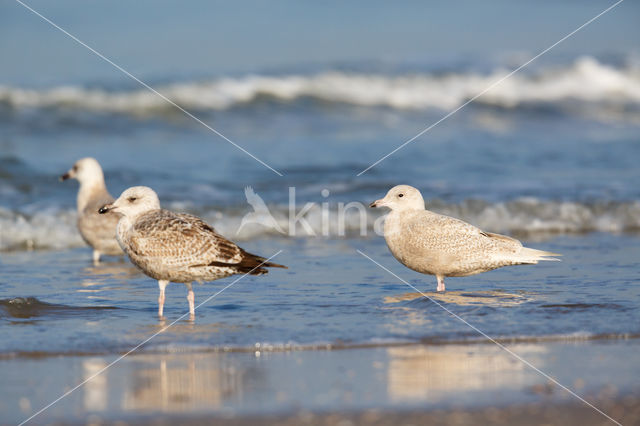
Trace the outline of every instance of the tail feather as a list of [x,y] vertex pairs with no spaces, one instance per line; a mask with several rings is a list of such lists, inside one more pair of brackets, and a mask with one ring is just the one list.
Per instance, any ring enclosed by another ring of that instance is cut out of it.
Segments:
[[265,261],[268,260],[263,257],[252,254],[242,250],[243,257],[239,264],[235,264],[242,270],[240,271],[248,273],[251,275],[259,275],[263,274],[268,273],[268,270],[264,268],[275,267],[289,269],[285,266],[280,264]]
[[288,267],[284,265],[279,264],[270,262],[268,262],[261,265],[264,267],[274,267],[288,269]]
[[240,262],[234,263],[214,261],[206,265],[193,265],[196,266],[212,266],[232,268],[236,271],[233,273],[246,273],[252,275],[260,275],[268,273],[267,267],[275,267],[288,269],[288,267],[283,265],[270,262],[266,262],[266,259],[260,256],[254,255],[241,249],[242,257]]
[[251,275],[259,275],[266,274],[270,271],[266,267],[275,267],[288,269],[288,267],[283,265],[278,264],[269,262],[261,264],[260,266],[242,266],[241,269],[242,272],[247,273]]
[[523,247],[517,254],[517,260],[518,260],[524,263],[531,263],[536,264],[540,261],[561,261],[553,257],[562,256],[562,254],[555,253],[531,248]]

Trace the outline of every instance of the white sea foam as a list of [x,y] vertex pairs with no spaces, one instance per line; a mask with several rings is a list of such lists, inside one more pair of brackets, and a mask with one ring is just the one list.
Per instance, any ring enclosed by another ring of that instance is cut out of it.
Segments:
[[77,216],[75,210],[46,209],[33,214],[27,214],[0,207],[0,250],[15,250],[47,248],[60,249],[83,246],[84,243],[76,227]]
[[[447,110],[453,108],[476,95],[509,73],[508,69],[497,69],[488,74],[467,73],[432,74],[422,73],[391,75],[331,71],[314,74],[273,76],[252,75],[236,78],[222,78],[210,81],[179,83],[157,87],[161,93],[187,109],[200,110],[220,110],[250,104],[266,97],[288,103],[307,98],[327,103],[339,103],[359,106],[417,110],[432,108]],[[616,106],[640,103],[640,69],[635,66],[615,67],[604,64],[591,57],[582,57],[569,66],[545,69],[534,75],[528,75],[523,72],[515,74],[477,99],[476,103],[515,109],[521,105],[549,104],[571,102]],[[145,115],[171,110],[171,105],[146,89],[116,92],[70,86],[39,90],[0,86],[0,101],[15,108],[71,108],[95,111]]]
[[[640,231],[640,202],[608,202],[589,204],[570,202],[543,201],[530,198],[492,204],[480,201],[467,201],[457,204],[447,204],[436,202],[428,202],[428,208],[433,211],[460,218],[488,231],[510,234],[527,234],[529,238],[558,234],[600,231],[615,233]],[[291,226],[288,206],[269,206],[272,216],[284,232],[257,224],[246,225],[237,233],[244,216],[248,211],[244,208],[235,208],[226,212],[214,211],[195,211],[222,234],[237,241],[243,241],[259,238],[294,236],[298,238],[361,238],[363,229],[366,237],[376,236],[374,226],[380,219],[380,212],[364,208],[364,222],[358,208],[347,209],[341,218],[338,207],[334,205],[325,211],[321,204],[316,204],[302,216],[313,233],[300,222],[295,224],[295,231]],[[0,207],[0,250],[49,249],[63,249],[85,246],[76,229],[76,214],[74,210],[51,209],[30,214],[13,211]],[[169,205],[169,209],[184,210],[177,206]],[[298,206],[296,211],[300,211],[303,206]]]

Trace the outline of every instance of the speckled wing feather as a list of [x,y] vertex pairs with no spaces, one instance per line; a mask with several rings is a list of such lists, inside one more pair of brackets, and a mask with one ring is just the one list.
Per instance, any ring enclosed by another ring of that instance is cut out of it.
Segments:
[[248,253],[216,232],[211,226],[199,218],[188,214],[179,214],[164,210],[156,210],[141,215],[127,233],[125,244],[131,260],[154,278],[179,282],[212,280],[237,273],[248,273],[255,275],[266,273],[265,266],[280,266],[270,263],[260,264],[266,259]]
[[502,235],[487,233],[472,225],[454,218],[425,211],[420,211],[411,214],[404,226],[404,240],[405,250],[418,260],[428,260],[424,263],[435,272],[441,273],[452,276],[461,276],[497,268],[503,266],[518,263],[512,257],[522,248],[522,244],[517,240]]
[[240,261],[241,255],[239,247],[219,235],[210,226],[200,219],[192,215],[175,213],[165,210],[157,210],[145,214],[138,218],[130,232],[129,242],[132,250],[142,256],[163,259],[172,265],[184,267],[203,266],[213,262],[236,263]]
[[500,250],[507,250],[515,252],[522,244],[517,240],[501,235],[488,233],[470,224],[454,218],[426,211],[420,211],[406,225],[408,229],[409,243],[417,248],[430,249],[458,255],[463,252],[480,252],[485,254],[489,251]]

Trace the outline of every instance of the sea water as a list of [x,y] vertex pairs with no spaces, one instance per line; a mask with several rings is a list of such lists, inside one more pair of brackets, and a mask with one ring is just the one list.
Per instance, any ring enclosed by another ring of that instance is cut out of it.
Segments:
[[[563,254],[562,262],[508,268],[473,277],[447,280],[447,288],[459,292],[460,300],[443,300],[492,337],[529,339],[556,336],[633,335],[639,333],[637,269],[640,221],[638,118],[638,69],[630,62],[609,63],[593,58],[578,58],[518,77],[511,90],[477,102],[361,175],[361,171],[443,114],[452,103],[438,98],[443,83],[458,89],[460,102],[501,72],[498,68],[485,74],[462,70],[444,75],[429,70],[405,72],[317,72],[176,82],[163,88],[283,175],[275,173],[172,107],[137,88],[54,87],[46,89],[3,88],[0,92],[3,130],[0,184],[1,313],[4,324],[1,353],[102,353],[123,351],[156,330],[157,284],[123,260],[106,258],[104,264],[95,267],[75,227],[77,183],[57,180],[79,157],[94,156],[103,164],[108,188],[115,196],[131,185],[147,185],[157,190],[163,207],[198,214],[248,251],[268,257],[282,250],[274,261],[290,266],[261,277],[246,277],[199,309],[196,324],[170,330],[153,339],[143,350],[251,348],[257,343],[271,345],[356,345],[376,342],[477,339],[482,337],[459,321],[442,321],[448,314],[425,298],[409,298],[386,304],[385,299],[414,291],[358,253],[359,249],[423,291],[434,291],[436,279],[404,269],[389,253],[379,232],[383,212],[366,208],[368,203],[383,196],[391,186],[402,183],[420,188],[430,210],[461,218],[487,230],[518,236],[529,246]],[[253,222],[241,227],[243,217],[254,211],[244,192],[248,185],[263,201],[279,228]],[[165,309],[169,321],[180,316],[187,307],[183,285],[170,285]],[[199,302],[235,279],[231,278],[195,287]],[[496,303],[465,303],[466,291],[488,298]],[[594,84],[588,96],[574,85],[577,78]]]
[[[0,358],[29,360],[53,356],[116,357],[155,335],[135,351],[141,354],[284,351],[392,346],[419,343],[451,345],[484,342],[618,341],[637,337],[640,332],[640,288],[637,274],[640,260],[640,143],[640,67],[632,55],[605,57],[575,55],[548,61],[516,75],[370,169],[371,165],[509,72],[503,62],[415,64],[354,63],[193,78],[166,74],[153,86],[272,168],[265,166],[149,91],[132,83],[90,80],[45,86],[0,83]],[[108,258],[96,266],[75,227],[77,183],[57,181],[80,157],[94,156],[103,166],[108,188],[115,197],[129,186],[146,185],[157,191],[163,207],[199,215],[242,248],[288,266],[258,277],[235,277],[195,286],[197,310],[195,323],[180,318],[187,310],[185,286],[172,283],[167,290],[164,322],[157,319],[157,283],[133,268],[126,259]],[[378,229],[384,212],[365,208],[395,184],[409,184],[421,189],[428,209],[460,218],[486,230],[519,237],[527,246],[563,254],[562,261],[511,267],[471,277],[447,279],[447,294],[435,295],[435,278],[407,270],[391,256]],[[244,192],[248,185],[263,200],[278,227],[241,223],[253,210]],[[397,275],[392,275],[361,254],[366,254]]]

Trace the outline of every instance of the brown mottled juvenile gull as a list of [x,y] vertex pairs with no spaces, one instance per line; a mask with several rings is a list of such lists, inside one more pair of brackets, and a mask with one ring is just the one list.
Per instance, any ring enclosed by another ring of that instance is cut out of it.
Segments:
[[114,198],[107,191],[101,166],[95,159],[90,157],[78,160],[69,171],[60,177],[62,181],[72,178],[77,179],[80,185],[77,197],[77,211],[78,215],[77,226],[80,233],[85,242],[93,248],[93,259],[95,263],[99,262],[101,254],[122,256],[123,252],[116,239],[116,228],[119,218],[116,214],[98,215],[98,209],[105,204],[113,202]]
[[114,212],[121,216],[117,226],[117,240],[132,262],[147,275],[158,280],[160,290],[158,315],[162,318],[165,295],[165,289],[169,282],[185,283],[188,289],[188,299],[191,318],[195,316],[194,308],[195,298],[192,288],[192,282],[212,281],[235,274],[263,275],[268,272],[267,267],[286,267],[278,264],[267,262],[265,258],[248,253],[220,235],[204,221],[194,215],[174,213],[160,208],[158,196],[151,188],[139,186],[126,189],[116,201],[99,209],[100,213]]
[[520,241],[506,236],[483,231],[470,224],[454,218],[434,213],[427,210],[422,196],[417,189],[407,185],[398,185],[389,190],[384,198],[371,203],[370,207],[388,207],[392,212],[385,218],[384,234],[388,247],[395,258],[407,267],[421,273],[437,276],[437,291],[445,291],[444,277],[459,277],[477,274],[505,266],[523,264],[536,264],[542,260],[559,260],[548,257],[561,255],[553,253],[524,247]]

